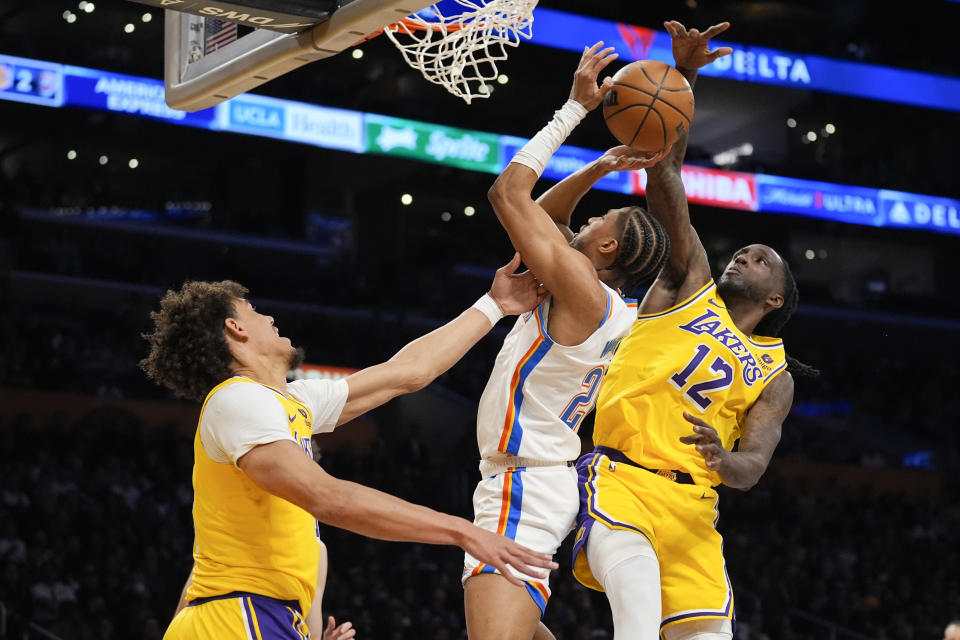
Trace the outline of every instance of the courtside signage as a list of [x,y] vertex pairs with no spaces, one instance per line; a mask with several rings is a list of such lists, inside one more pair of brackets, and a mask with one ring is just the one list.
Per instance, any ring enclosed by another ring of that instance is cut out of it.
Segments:
[[165,102],[163,81],[78,67],[64,65],[65,104],[131,114],[205,128],[210,128],[215,116],[214,108],[191,113],[172,109]]
[[878,190],[873,189],[767,175],[757,174],[756,179],[758,190],[758,210],[792,213],[850,223],[877,226],[883,226],[879,205]]
[[[564,145],[550,158],[542,177],[559,181],[597,159],[600,155],[594,150],[568,145]],[[632,180],[629,172],[615,172],[606,175],[596,183],[597,187],[606,190],[632,194]],[[519,149],[527,143],[527,139],[510,136],[500,136],[500,166],[505,167]],[[498,168],[496,172],[502,170]]]
[[500,136],[492,134],[449,127],[373,114],[366,114],[366,151],[374,153],[402,156],[425,161],[496,174],[500,169]]
[[[712,46],[731,46],[734,52],[699,70],[700,75],[714,76],[733,80],[798,88],[960,112],[960,78],[835,59],[725,42],[714,40]],[[671,37],[664,31],[589,17],[538,7],[535,11],[536,27],[531,41],[536,44],[582,53],[582,43],[601,40],[616,47],[622,61],[653,59],[673,64]]]
[[0,56],[0,99],[4,99],[40,105],[58,107],[63,103],[63,75],[61,65],[9,56]]
[[[728,171],[684,165],[681,171],[688,201],[695,203],[726,208],[757,211],[757,186],[755,174]],[[645,171],[632,171],[634,194],[644,194],[646,189],[647,176]]]
[[[323,107],[247,93],[209,109],[193,113],[170,109],[164,102],[162,81],[0,55],[0,99],[54,106],[78,106],[158,119],[177,124],[275,138],[327,148],[401,156],[421,161],[498,174],[527,139],[455,128],[373,114]],[[934,196],[684,165],[682,175],[689,201],[723,208],[794,214],[856,224],[916,229],[960,235],[960,201]],[[543,176],[557,181],[599,157],[602,151],[563,145],[552,158]],[[646,189],[645,171],[612,173],[599,181],[596,188],[615,192],[642,194]],[[22,86],[14,86],[19,73]]]

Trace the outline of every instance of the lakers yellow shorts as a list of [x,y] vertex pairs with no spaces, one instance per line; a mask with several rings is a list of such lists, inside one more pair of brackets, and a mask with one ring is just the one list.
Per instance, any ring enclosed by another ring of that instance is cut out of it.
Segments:
[[310,634],[298,603],[294,601],[283,601],[255,594],[234,592],[225,595],[199,599],[192,601],[176,615],[164,636],[164,640],[306,640]]
[[660,568],[662,611],[661,629],[673,624],[689,620],[726,618],[732,620],[734,616],[733,596],[722,552],[722,538],[716,529],[718,493],[712,488],[693,484],[681,484],[640,467],[615,450],[599,447],[577,461],[581,505],[574,548],[574,575],[579,582],[592,589],[603,590],[589,567],[585,547],[591,526],[598,521],[612,528],[633,531],[648,538],[658,556]]

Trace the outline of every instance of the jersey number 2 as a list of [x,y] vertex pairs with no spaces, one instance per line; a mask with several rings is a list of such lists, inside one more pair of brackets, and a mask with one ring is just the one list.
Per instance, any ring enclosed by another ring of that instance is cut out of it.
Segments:
[[584,391],[573,398],[561,414],[560,419],[572,430],[576,431],[581,421],[592,406],[594,402],[606,369],[605,365],[593,369],[586,375],[582,383]]
[[703,394],[727,388],[732,384],[734,375],[733,367],[718,356],[710,366],[710,370],[719,375],[708,380],[687,385],[689,378],[711,352],[709,345],[700,344],[691,360],[682,370],[669,377],[670,382],[690,401],[703,413],[712,404],[713,400],[704,396]]

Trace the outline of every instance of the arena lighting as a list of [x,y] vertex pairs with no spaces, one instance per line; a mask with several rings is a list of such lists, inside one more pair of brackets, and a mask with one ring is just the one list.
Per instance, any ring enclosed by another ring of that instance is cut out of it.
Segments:
[[127,23],[124,28],[125,33],[129,34],[133,32],[135,29],[135,25],[131,23]]
[[468,217],[470,217],[474,215],[476,211],[474,207],[472,206],[466,206],[464,209],[464,214]]
[[141,18],[142,22],[147,23],[151,22],[153,17],[151,13],[144,13]]
[[440,217],[443,222],[449,222],[452,218],[452,214],[451,216],[450,212],[445,211],[443,212],[442,212]]
[[824,131],[828,134],[832,134],[836,132],[836,128],[834,124],[830,123],[827,123],[824,128]]
[[791,117],[787,119],[786,123],[789,128],[795,128],[797,125],[797,120]]
[[82,10],[86,13],[92,13],[95,9],[95,4],[92,2],[87,2],[82,8]]
[[105,165],[109,162],[108,156],[104,155],[101,155],[98,160],[99,164],[101,165]]
[[813,260],[816,256],[814,250],[810,249],[806,249],[804,253],[805,258],[808,260]]
[[62,16],[65,21],[70,24],[74,23],[77,19],[77,16],[69,10],[63,12]]
[[404,193],[401,197],[401,203],[406,206],[410,205],[413,201],[413,197],[412,195],[408,193]]
[[352,51],[351,56],[355,59],[360,60],[364,55],[363,49],[357,48]]
[[808,141],[813,142],[817,140],[817,134],[813,131],[808,131],[805,136]]
[[135,169],[139,166],[139,162],[137,158],[131,158],[128,163],[128,167],[131,169]]
[[509,77],[508,76],[504,74],[500,74],[497,79],[497,82],[502,85],[506,85],[509,81]]
[[73,160],[77,158],[77,152],[72,149],[67,152],[66,156],[68,160]]

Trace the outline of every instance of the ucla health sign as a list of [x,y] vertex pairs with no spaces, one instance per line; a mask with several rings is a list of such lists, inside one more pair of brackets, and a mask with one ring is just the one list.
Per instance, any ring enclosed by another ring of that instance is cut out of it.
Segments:
[[214,107],[218,114],[216,128],[228,131],[268,137],[328,148],[338,149],[362,153],[364,149],[364,134],[362,113],[249,94],[244,94]]

